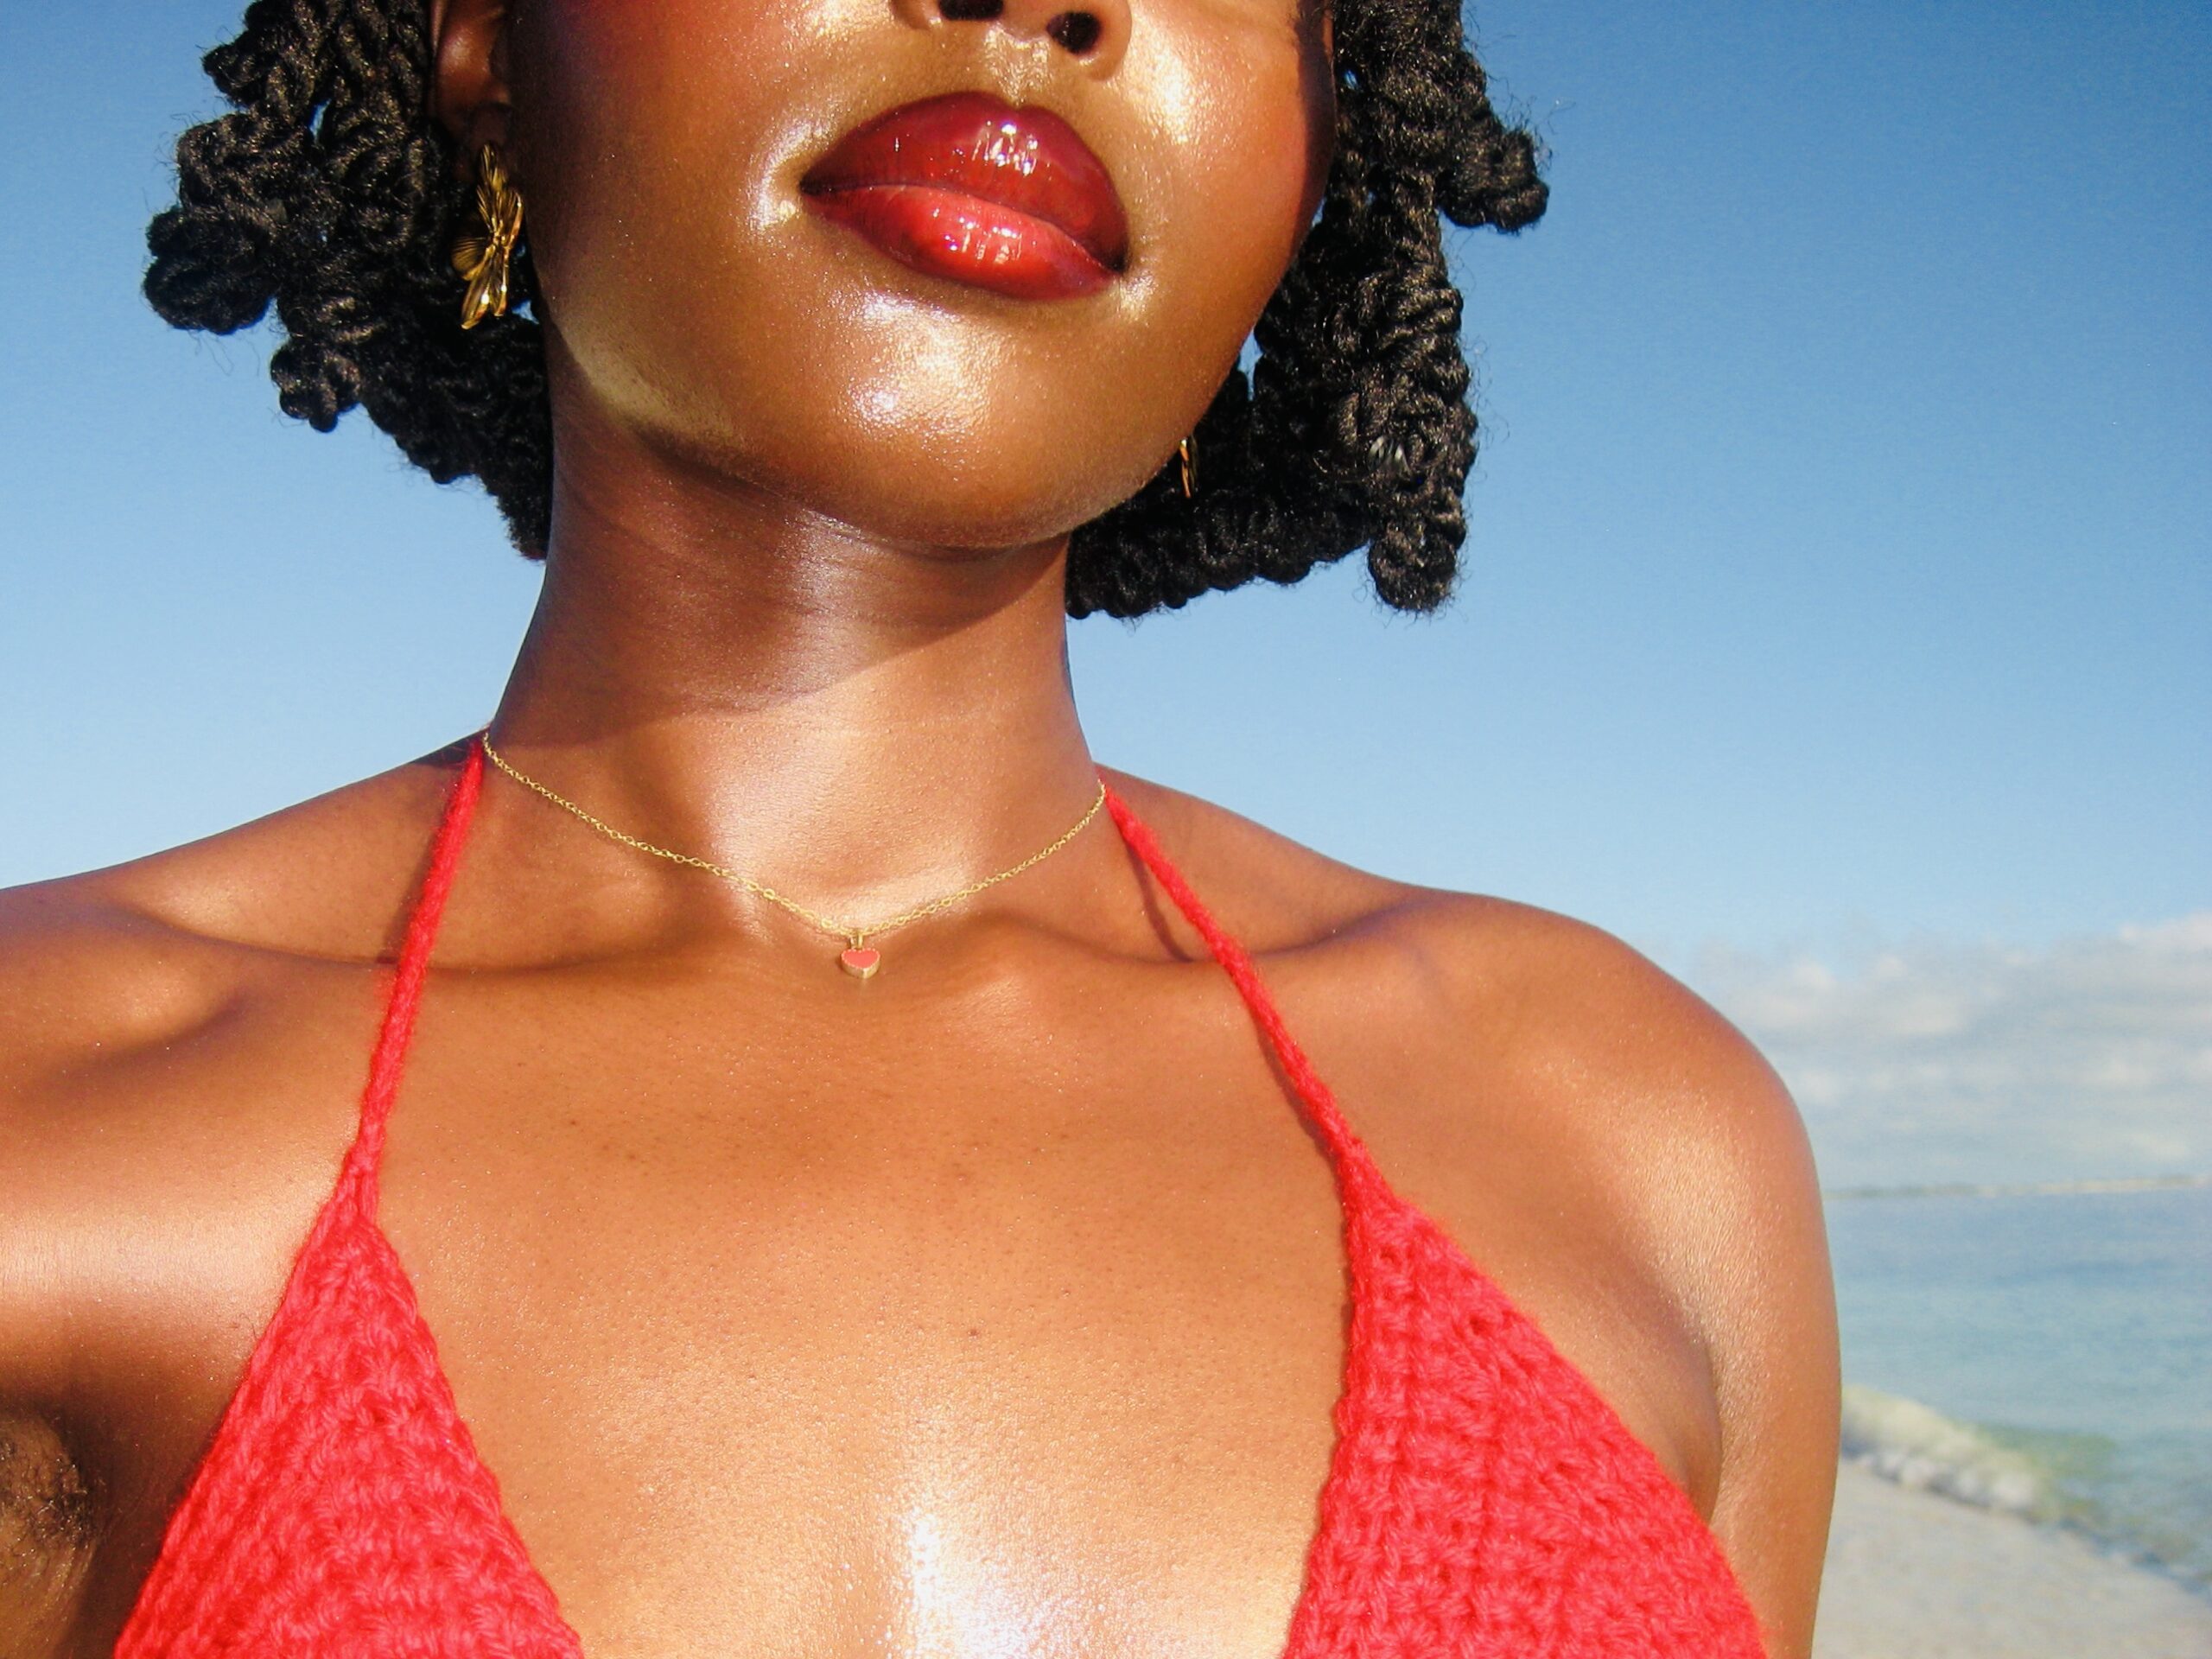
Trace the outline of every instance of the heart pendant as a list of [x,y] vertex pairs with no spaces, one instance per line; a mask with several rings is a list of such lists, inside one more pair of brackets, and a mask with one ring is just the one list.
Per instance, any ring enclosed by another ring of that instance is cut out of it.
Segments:
[[838,960],[845,971],[856,977],[864,980],[874,975],[880,966],[880,954],[876,949],[866,947],[852,947],[842,951]]

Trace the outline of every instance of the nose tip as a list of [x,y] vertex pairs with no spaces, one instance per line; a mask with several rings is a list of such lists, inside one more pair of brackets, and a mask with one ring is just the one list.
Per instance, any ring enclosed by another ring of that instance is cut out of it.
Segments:
[[960,23],[977,22],[997,26],[1020,39],[1046,39],[1078,60],[1091,73],[1109,72],[1122,56],[1131,27],[1128,0],[922,0],[911,9],[926,20]]

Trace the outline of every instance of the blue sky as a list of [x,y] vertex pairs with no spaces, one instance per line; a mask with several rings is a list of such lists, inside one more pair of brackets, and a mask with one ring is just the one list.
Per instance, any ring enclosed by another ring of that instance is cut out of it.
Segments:
[[[2158,926],[2212,907],[2212,14],[2194,4],[1489,3],[1471,17],[1497,89],[1551,146],[1552,213],[1522,238],[1453,232],[1485,429],[1460,596],[1435,619],[1383,613],[1354,561],[1290,591],[1254,588],[1130,626],[1100,618],[1074,627],[1077,688],[1100,758],[1220,800],[1339,856],[1395,875],[1524,899],[1596,921],[1715,988],[1764,962],[1785,976],[1816,958],[1832,977],[1988,950],[2065,961],[2095,940],[2199,938]],[[203,340],[167,330],[137,297],[144,219],[165,200],[173,135],[211,105],[195,58],[236,22],[236,0],[0,10],[0,884],[92,867],[214,830],[416,754],[481,722],[497,693],[537,585],[474,490],[429,486],[359,416],[326,438],[276,413],[259,336]],[[2212,1146],[2156,1140],[2145,1167],[2212,1156]]]

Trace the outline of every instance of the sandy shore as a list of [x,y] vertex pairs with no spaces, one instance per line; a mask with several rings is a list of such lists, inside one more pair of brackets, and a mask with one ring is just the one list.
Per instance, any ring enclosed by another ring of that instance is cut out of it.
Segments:
[[1815,1646],[1815,1659],[2082,1659],[2098,1655],[2127,1656],[2127,1659],[2212,1659],[2212,1605],[2171,1582],[2103,1556],[2085,1539],[1898,1485],[1848,1462],[1841,1467]]

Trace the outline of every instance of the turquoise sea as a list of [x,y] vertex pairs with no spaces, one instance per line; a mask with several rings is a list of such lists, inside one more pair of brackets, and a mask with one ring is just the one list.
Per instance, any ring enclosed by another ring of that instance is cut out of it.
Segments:
[[1845,1454],[1903,1481],[2041,1524],[2065,1526],[2212,1596],[2212,1182],[2117,1189],[1900,1189],[1829,1196],[1827,1212],[1837,1281],[1846,1383]]

